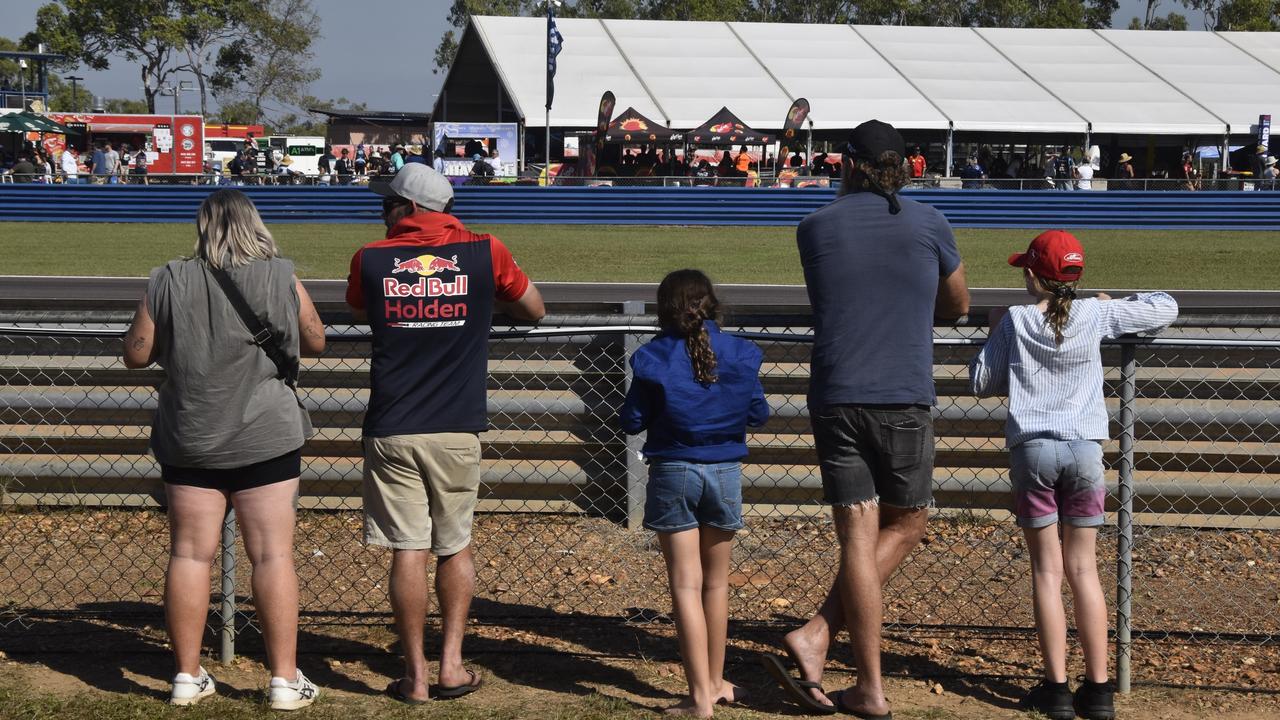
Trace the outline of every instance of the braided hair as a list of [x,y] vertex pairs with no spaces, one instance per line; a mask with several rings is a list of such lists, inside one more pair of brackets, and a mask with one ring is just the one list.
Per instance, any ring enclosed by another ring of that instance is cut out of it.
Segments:
[[1061,345],[1064,339],[1063,330],[1069,321],[1072,303],[1076,296],[1076,281],[1066,282],[1043,278],[1036,275],[1035,280],[1045,292],[1049,293],[1048,306],[1044,314],[1046,325],[1053,330],[1056,344]]
[[657,293],[658,324],[664,331],[685,339],[695,379],[704,386],[717,382],[717,362],[704,321],[719,319],[719,304],[709,278],[699,270],[685,269],[671,272],[662,280]]

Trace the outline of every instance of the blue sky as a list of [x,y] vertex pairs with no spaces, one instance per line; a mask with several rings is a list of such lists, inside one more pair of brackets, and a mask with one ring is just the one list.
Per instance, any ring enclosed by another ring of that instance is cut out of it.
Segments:
[[[322,37],[314,43],[315,63],[323,74],[311,87],[311,94],[324,99],[344,97],[380,110],[429,111],[444,76],[432,73],[434,49],[447,26],[448,0],[313,0],[313,6],[322,19]],[[96,93],[104,96],[142,98],[137,66],[120,59],[108,71],[76,71]],[[14,40],[33,28],[36,10],[49,0],[3,0],[2,32]],[[1120,9],[1113,18],[1115,27],[1126,28],[1131,18],[1145,13],[1145,0],[1120,0]],[[1160,8],[1161,14],[1174,10],[1188,15],[1192,29],[1202,29],[1202,15],[1190,12],[1172,0],[1164,0]],[[182,97],[184,110],[195,107],[199,100],[193,94]]]

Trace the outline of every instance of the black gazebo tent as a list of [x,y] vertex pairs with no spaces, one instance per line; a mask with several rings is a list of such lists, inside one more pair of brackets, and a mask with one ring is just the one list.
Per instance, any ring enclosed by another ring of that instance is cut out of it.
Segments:
[[773,135],[757,131],[748,127],[725,106],[701,125],[685,134],[686,144],[702,146],[754,145],[770,145],[776,140]]
[[637,111],[633,107],[629,107],[610,122],[604,136],[605,142],[612,143],[656,143],[680,140],[678,133],[648,118]]

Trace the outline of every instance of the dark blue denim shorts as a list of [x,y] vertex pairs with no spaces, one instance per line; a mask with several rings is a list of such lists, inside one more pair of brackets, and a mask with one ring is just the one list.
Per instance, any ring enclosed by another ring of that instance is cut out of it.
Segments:
[[679,532],[705,525],[728,531],[735,531],[743,528],[742,511],[741,466],[739,462],[716,463],[697,463],[682,461],[652,461],[649,471],[643,527],[658,532]]

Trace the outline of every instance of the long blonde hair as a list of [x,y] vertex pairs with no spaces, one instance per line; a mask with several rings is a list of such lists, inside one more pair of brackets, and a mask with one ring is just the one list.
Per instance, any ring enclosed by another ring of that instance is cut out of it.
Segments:
[[1049,295],[1048,300],[1048,306],[1044,313],[1045,325],[1054,332],[1056,345],[1061,345],[1064,339],[1063,331],[1069,322],[1072,303],[1076,297],[1076,289],[1078,281],[1065,282],[1044,278],[1033,274],[1032,276],[1040,289]]
[[253,261],[269,259],[281,255],[273,237],[263,223],[252,201],[242,192],[232,189],[223,189],[211,193],[200,206],[197,216],[197,239],[194,255],[214,268],[240,267]]

